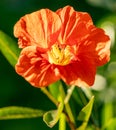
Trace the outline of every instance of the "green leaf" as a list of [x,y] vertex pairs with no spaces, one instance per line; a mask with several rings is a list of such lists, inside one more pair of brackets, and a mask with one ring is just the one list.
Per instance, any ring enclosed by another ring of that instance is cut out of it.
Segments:
[[43,116],[43,120],[47,125],[48,126],[51,128],[57,123],[62,113],[64,106],[63,101],[61,101],[59,105],[57,110],[53,110],[46,112]]
[[108,124],[108,121],[111,121],[109,120],[113,118],[113,103],[111,102],[107,102],[109,103],[105,103],[102,109],[102,126],[104,126]]
[[[105,125],[101,130],[116,130],[116,118],[112,118],[106,122],[108,123],[106,124]],[[108,113],[107,112],[107,114],[108,114]]]
[[79,114],[77,118],[78,121],[82,121],[82,124],[76,129],[79,130],[85,130],[86,128],[91,114],[94,101],[94,96],[92,96],[88,104],[84,107],[82,109]]
[[61,83],[62,82],[58,81],[52,84],[50,84],[48,88],[50,92],[53,96],[54,97],[58,100],[58,98],[60,94],[59,87],[61,84]]
[[10,106],[11,107],[6,107],[0,108],[0,120],[15,119],[31,118],[39,117],[43,116],[43,115],[45,112],[41,110],[35,109],[24,107]]
[[20,52],[16,42],[10,37],[6,34],[4,32],[0,31],[0,50],[2,53],[13,67],[14,67],[17,61],[19,53]]

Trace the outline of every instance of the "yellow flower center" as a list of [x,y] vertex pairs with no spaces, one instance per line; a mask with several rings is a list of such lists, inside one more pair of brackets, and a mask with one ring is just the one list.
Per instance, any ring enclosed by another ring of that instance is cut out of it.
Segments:
[[63,66],[69,64],[69,63],[71,59],[70,46],[67,45],[65,48],[60,48],[59,45],[55,44],[54,44],[51,49],[48,53],[49,62],[52,64],[52,63],[58,65],[62,65]]

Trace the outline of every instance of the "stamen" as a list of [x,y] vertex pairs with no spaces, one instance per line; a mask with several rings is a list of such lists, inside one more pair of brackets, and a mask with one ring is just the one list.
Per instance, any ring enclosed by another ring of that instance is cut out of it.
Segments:
[[66,46],[65,48],[61,48],[56,44],[54,44],[51,49],[48,53],[49,61],[51,64],[62,65],[63,66],[69,64],[69,63],[71,59],[70,46]]

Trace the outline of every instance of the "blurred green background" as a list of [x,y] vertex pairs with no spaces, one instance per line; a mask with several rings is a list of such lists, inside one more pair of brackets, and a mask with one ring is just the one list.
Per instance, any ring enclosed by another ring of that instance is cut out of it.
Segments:
[[[13,28],[14,24],[18,21],[20,17],[28,13],[38,10],[42,8],[48,8],[54,11],[58,9],[67,5],[71,5],[72,6],[78,11],[83,11],[88,12],[91,16],[95,25],[104,28],[106,31],[110,36],[112,40],[111,53],[111,59],[109,63],[103,67],[99,68],[98,71],[99,74],[102,75],[100,81],[102,84],[97,85],[93,87],[92,91],[96,96],[96,103],[98,111],[98,122],[100,126],[104,120],[104,121],[110,117],[104,117],[104,113],[114,117],[116,116],[116,100],[115,102],[116,96],[116,41],[116,0],[0,0],[0,29],[16,40],[13,35]],[[35,108],[39,109],[50,110],[55,108],[55,107],[42,92],[38,89],[31,86],[21,77],[17,75],[14,69],[0,52],[0,107],[13,106],[22,106]],[[41,118],[37,118],[33,119],[10,120],[3,121],[0,121],[0,130],[38,130],[40,129],[44,130],[48,130],[51,128],[48,128]],[[58,125],[52,128],[53,130],[57,130],[58,129]],[[99,75],[97,79],[99,83]],[[102,85],[101,87],[99,86]],[[98,86],[100,87],[95,87]]]

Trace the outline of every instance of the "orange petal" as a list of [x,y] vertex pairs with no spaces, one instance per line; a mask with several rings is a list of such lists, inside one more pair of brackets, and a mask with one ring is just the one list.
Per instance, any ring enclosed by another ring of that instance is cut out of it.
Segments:
[[71,85],[75,85],[80,87],[85,86],[92,86],[94,82],[95,78],[96,70],[96,66],[90,62],[86,59],[81,60],[83,61],[78,61],[75,63],[70,64],[64,67],[60,67],[59,70],[59,71],[61,75],[62,80],[68,84]]
[[30,14],[28,14],[23,17],[15,24],[14,29],[14,33],[15,37],[19,38],[19,47],[22,48],[23,48],[30,45],[37,45],[42,48],[48,48],[50,45],[55,43],[59,34],[61,27],[61,21],[59,17],[56,13],[53,12],[48,9],[41,9],[41,10],[34,12]]
[[63,8],[58,10],[56,13],[58,14],[62,21],[62,29],[61,38],[59,39],[63,39],[62,43],[71,44],[71,45],[74,44],[72,45],[76,44],[82,40],[88,35],[89,31],[89,29],[93,23],[91,18],[88,13],[82,12],[78,12],[74,10],[71,6],[67,6]]
[[109,36],[107,36],[103,30],[95,27],[94,26],[92,30],[91,28],[91,31],[87,38],[79,44],[78,51],[77,49],[78,57],[78,58],[82,56],[86,58],[91,62],[93,62],[96,66],[100,66],[105,64],[106,63],[110,60],[110,46],[111,42],[109,38]]
[[59,75],[57,70],[53,65],[49,64],[47,60],[43,57],[42,57],[41,53],[36,50],[38,50],[36,46],[31,46],[24,48],[21,52],[18,62],[15,67],[17,73],[23,77],[33,86],[37,87],[41,87],[46,86],[58,80],[59,79]]

